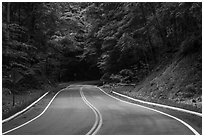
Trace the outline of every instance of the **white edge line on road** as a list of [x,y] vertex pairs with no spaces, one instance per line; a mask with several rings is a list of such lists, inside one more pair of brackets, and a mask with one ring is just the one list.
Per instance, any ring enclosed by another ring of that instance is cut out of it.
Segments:
[[155,109],[154,109],[144,106],[137,104],[132,103],[130,102],[124,101],[113,96],[109,94],[104,91],[102,91],[104,90],[99,87],[95,86],[97,88],[101,90],[102,92],[111,97],[122,102],[127,103],[129,104],[138,106],[151,110],[162,114],[172,118],[180,122],[190,129],[195,135],[200,135],[195,129],[185,122],[180,119],[166,113],[159,111]]
[[10,120],[21,114],[29,109],[35,104],[38,102],[45,96],[49,93],[49,91],[47,92],[38,99],[24,109],[16,113],[8,118],[7,118],[3,120],[2,119],[2,124],[9,121]]
[[[80,88],[80,93],[83,100],[90,108],[94,111],[96,118],[95,122],[92,128],[91,129],[86,135],[95,135],[97,133],[101,126],[103,122],[102,117],[102,116],[99,111],[100,110],[98,110],[88,101],[83,93],[82,89],[83,87]],[[98,123],[98,127],[96,129],[96,127]],[[99,120],[99,124],[98,122]],[[94,130],[95,128],[95,132]]]
[[59,93],[65,89],[61,89],[63,90],[58,91],[55,95],[51,100],[49,103],[43,111],[43,113],[42,111],[39,115],[32,119],[21,125],[14,128],[3,133],[2,132],[3,135],[13,131],[22,127],[28,124],[38,118],[45,113],[45,112],[51,104],[52,102]]
[[126,98],[136,101],[141,103],[153,105],[157,106],[171,109],[184,112],[187,113],[193,114],[198,116],[202,117],[202,113],[200,113],[188,110],[176,107],[169,106],[161,104],[155,103],[144,101],[137,99],[135,99],[131,97],[125,95],[112,91],[113,93]]

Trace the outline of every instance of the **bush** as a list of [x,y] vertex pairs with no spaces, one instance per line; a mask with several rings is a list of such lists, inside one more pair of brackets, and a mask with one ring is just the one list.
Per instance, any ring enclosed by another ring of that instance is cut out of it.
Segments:
[[110,82],[110,74],[108,73],[106,73],[101,77],[100,81],[102,81],[104,83]]
[[8,95],[12,94],[11,90],[8,88],[2,88],[2,95]]
[[124,69],[120,71],[119,74],[123,77],[121,81],[124,82],[131,82],[133,78],[134,74],[130,69]]
[[191,84],[189,85],[188,85],[180,90],[180,91],[176,94],[182,98],[191,98],[195,96],[196,95],[196,91],[194,86]]
[[17,89],[18,90],[22,92],[27,90],[30,89],[38,89],[43,88],[40,86],[42,86],[40,82],[37,78],[36,76],[29,75],[25,75],[25,77],[20,81],[19,81],[18,85],[20,85],[16,87]]
[[124,69],[120,71],[119,74],[123,76],[127,76],[131,77],[135,74],[129,69]]
[[196,52],[200,50],[202,46],[202,38],[203,37],[199,36],[192,35],[188,37],[181,43],[180,49],[180,53],[185,56],[189,54],[195,53]]
[[122,82],[120,81],[124,78],[120,75],[116,75],[112,74],[110,77],[112,83],[117,83]]
[[2,78],[2,87],[7,88],[11,88],[13,86],[11,80],[8,78]]

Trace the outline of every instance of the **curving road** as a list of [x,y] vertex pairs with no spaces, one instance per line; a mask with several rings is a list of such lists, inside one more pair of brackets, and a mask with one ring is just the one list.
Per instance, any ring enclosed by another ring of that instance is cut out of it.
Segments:
[[[160,135],[158,134],[166,135],[170,135],[174,134],[179,135],[190,135],[196,133],[191,130],[185,125],[179,121],[167,116],[157,112],[140,106],[122,102],[109,96],[103,92],[98,88],[94,86],[82,85],[71,85],[65,89],[60,92],[53,100],[50,105],[40,116],[24,125],[20,125],[19,127],[15,128],[9,128],[10,122],[3,124],[2,127],[3,134],[23,135],[21,134],[30,135],[80,135],[87,134],[110,135]],[[20,117],[23,117],[23,113]]]

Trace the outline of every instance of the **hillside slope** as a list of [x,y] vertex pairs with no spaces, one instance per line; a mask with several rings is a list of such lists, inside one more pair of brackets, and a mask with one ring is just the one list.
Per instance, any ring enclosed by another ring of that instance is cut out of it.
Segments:
[[197,52],[187,56],[178,56],[173,59],[167,59],[161,63],[153,70],[151,74],[142,81],[134,86],[120,86],[118,85],[113,87],[112,90],[125,94],[132,97],[148,101],[160,103],[184,108],[201,112],[202,108],[202,53]]

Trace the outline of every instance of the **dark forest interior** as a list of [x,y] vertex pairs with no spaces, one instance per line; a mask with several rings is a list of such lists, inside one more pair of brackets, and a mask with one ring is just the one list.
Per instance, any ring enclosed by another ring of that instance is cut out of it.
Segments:
[[[138,84],[142,82],[150,76],[156,75],[158,71],[168,68],[173,63],[178,63],[184,59],[191,58],[185,69],[193,68],[195,72],[185,73],[189,78],[196,77],[194,81],[182,83],[184,88],[187,85],[191,85],[188,89],[190,93],[186,96],[201,96],[202,91],[201,87],[202,71],[202,3],[190,2],[186,3],[178,2],[173,3],[163,2],[152,3],[148,2],[141,3],[135,2],[126,2],[128,3],[116,2],[112,3],[106,2],[80,2],[76,3],[56,2],[48,2],[44,3],[34,2],[23,2],[19,3],[15,2],[2,2],[2,72],[3,94],[11,93],[20,94],[25,94],[32,89],[41,89],[45,84],[53,85],[64,82],[74,81],[100,80],[104,83],[133,83]],[[155,85],[148,81],[150,87]],[[183,91],[175,91],[175,94],[181,92]],[[192,61],[196,63],[191,65]],[[144,93],[149,89],[145,89]],[[172,71],[167,73],[172,74]]]

